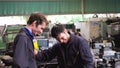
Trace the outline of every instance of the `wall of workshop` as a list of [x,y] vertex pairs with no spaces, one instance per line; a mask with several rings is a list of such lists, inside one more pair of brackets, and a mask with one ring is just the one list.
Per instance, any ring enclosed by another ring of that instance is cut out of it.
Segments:
[[[30,14],[30,13],[35,11],[39,11],[45,14],[81,14],[82,10],[82,8],[81,4],[82,0],[32,0],[33,1],[29,0],[8,0],[10,1],[6,0],[0,0],[0,15],[4,16],[5,15],[25,15]],[[83,13],[95,13],[93,14],[98,13],[119,13],[120,11],[120,7],[119,9],[120,3],[119,5],[120,1],[120,0],[83,0],[84,1],[83,4]]]

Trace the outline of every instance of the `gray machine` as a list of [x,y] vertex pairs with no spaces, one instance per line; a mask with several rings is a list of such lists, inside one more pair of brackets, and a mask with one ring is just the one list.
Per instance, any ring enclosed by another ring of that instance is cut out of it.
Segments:
[[[98,68],[119,68],[120,66],[120,64],[117,63],[120,63],[120,53],[119,55],[120,51],[120,19],[118,18],[113,19],[115,18],[106,20],[100,24],[99,25],[98,27],[100,28],[100,35],[99,33],[100,37],[99,35],[100,38],[92,39],[91,45],[93,49],[93,51],[95,58],[95,67]],[[105,39],[106,41],[105,43],[103,42]]]

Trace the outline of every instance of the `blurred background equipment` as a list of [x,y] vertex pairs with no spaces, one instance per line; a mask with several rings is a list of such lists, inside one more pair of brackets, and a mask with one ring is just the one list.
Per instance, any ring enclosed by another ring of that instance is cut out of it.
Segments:
[[4,65],[4,67],[2,68],[7,68],[11,67],[11,66],[13,62],[12,58],[13,56],[13,41],[16,35],[22,27],[26,26],[25,25],[21,25],[17,24],[19,25],[8,25],[0,26],[1,30],[0,28],[1,33],[2,34],[0,34],[2,39],[2,43],[0,43],[5,45],[1,45],[5,48],[0,49],[0,60],[4,63],[0,64],[1,65],[5,64]]
[[[95,33],[98,33],[95,35],[90,35],[90,36],[92,39],[91,43],[90,41],[90,45],[91,45],[94,56],[95,62],[95,67],[98,68],[119,68],[119,64],[118,64],[120,61],[120,56],[119,58],[120,54],[119,55],[120,51],[120,22],[119,18],[115,18],[111,19],[113,18],[107,19],[100,19],[100,21],[97,20],[100,18],[96,19],[93,19],[94,21],[90,21],[93,23],[95,23],[95,21],[96,20],[96,24],[94,24],[99,26],[95,26],[97,27],[92,30],[95,30],[97,28],[99,29],[96,31],[99,31]],[[95,31],[93,31],[91,32],[94,34],[93,32]]]

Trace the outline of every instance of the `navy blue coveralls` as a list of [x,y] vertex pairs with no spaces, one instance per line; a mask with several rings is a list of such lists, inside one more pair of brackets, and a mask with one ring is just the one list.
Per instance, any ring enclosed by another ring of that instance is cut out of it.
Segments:
[[33,38],[32,34],[28,29],[24,28],[22,28],[14,40],[14,44],[13,51],[14,52],[13,55],[13,68],[37,68],[36,62],[33,50],[34,50],[33,47],[33,41],[32,43]]

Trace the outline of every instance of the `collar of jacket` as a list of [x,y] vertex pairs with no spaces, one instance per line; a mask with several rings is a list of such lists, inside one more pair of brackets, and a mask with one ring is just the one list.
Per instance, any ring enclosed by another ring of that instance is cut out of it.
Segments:
[[21,32],[25,32],[27,36],[29,36],[32,41],[34,38],[33,36],[29,34],[29,33],[25,28],[21,28],[20,31]]
[[30,30],[25,27],[23,28],[32,39],[34,39],[34,36]]

